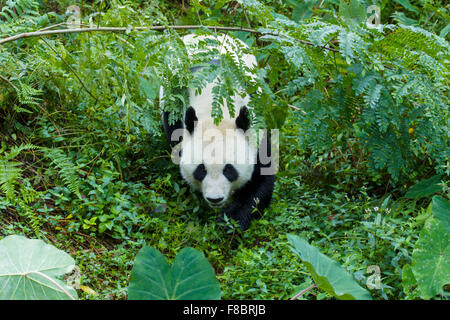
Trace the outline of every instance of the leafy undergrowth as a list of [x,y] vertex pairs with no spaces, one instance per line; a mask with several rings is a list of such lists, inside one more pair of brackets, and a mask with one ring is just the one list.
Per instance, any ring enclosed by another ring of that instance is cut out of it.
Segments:
[[[113,194],[123,207],[136,207],[135,228],[129,235],[121,236],[121,229],[106,232],[102,235],[90,230],[90,222],[73,218],[78,207],[65,211],[48,208],[61,203],[43,200],[47,205],[48,210],[35,216],[40,222],[40,231],[38,235],[71,255],[82,272],[80,297],[87,299],[125,299],[131,269],[138,250],[145,244],[156,248],[171,259],[183,248],[190,246],[202,251],[213,266],[220,281],[224,299],[287,299],[295,295],[299,287],[312,281],[308,271],[290,250],[286,234],[293,233],[301,236],[329,257],[337,261],[355,276],[364,288],[370,273],[365,272],[370,265],[377,265],[381,271],[381,288],[370,291],[373,297],[392,299],[406,298],[401,285],[401,268],[411,262],[412,251],[422,226],[413,224],[413,218],[420,210],[413,201],[371,198],[364,189],[350,197],[341,190],[325,191],[307,186],[300,176],[290,176],[285,172],[280,172],[272,205],[261,220],[254,221],[250,229],[244,234],[229,235],[215,221],[216,214],[203,206],[195,213],[185,214],[196,211],[199,199],[190,193],[184,195],[181,202],[179,195],[168,190],[167,201],[160,211],[147,214],[149,209],[141,203],[140,195],[152,189],[152,185],[139,187],[140,192],[132,193],[126,189]],[[4,208],[0,228],[0,235],[20,234],[35,237],[34,231],[26,219],[19,219],[17,214]],[[326,295],[313,288],[302,298],[323,299]],[[176,176],[170,181],[180,181],[177,172],[173,168],[167,177]],[[168,183],[169,179],[162,179],[155,183]],[[181,186],[180,193],[188,192],[185,186]],[[87,289],[95,290],[95,294]]]

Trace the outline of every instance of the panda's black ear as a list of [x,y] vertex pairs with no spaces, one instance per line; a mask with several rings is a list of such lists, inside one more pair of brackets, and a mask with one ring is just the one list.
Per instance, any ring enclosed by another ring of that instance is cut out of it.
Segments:
[[195,112],[194,108],[191,105],[187,110],[185,116],[185,127],[189,132],[191,134],[193,133],[195,125],[195,123],[198,119]]
[[238,129],[242,129],[244,132],[247,131],[250,125],[250,122],[248,110],[246,106],[243,106],[240,110],[238,117],[236,119],[236,126]]

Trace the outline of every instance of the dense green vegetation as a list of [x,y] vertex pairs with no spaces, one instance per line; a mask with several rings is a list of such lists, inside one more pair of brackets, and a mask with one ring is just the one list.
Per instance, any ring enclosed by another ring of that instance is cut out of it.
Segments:
[[[44,240],[71,255],[80,271],[79,299],[126,299],[130,275],[136,255],[145,244],[159,250],[171,263],[184,247],[192,247],[202,252],[215,270],[224,299],[289,299],[318,281],[309,263],[292,249],[289,233],[300,237],[351,273],[359,285],[370,292],[372,299],[448,299],[450,264],[448,238],[450,153],[448,108],[449,68],[449,6],[433,0],[340,0],[308,0],[104,1],[0,0],[0,239],[10,235],[21,235]],[[171,100],[166,107],[176,119],[181,114],[186,86],[200,87],[211,75],[220,75],[215,116],[220,120],[219,104],[237,92],[255,90],[245,85],[248,79],[232,58],[221,56],[221,64],[193,74],[188,70],[192,63],[209,61],[208,53],[189,59],[179,36],[192,32],[204,33],[221,32],[204,26],[228,26],[252,29],[256,32],[227,31],[247,43],[258,60],[257,81],[263,90],[251,100],[258,114],[256,125],[280,129],[280,164],[272,205],[245,233],[229,231],[216,221],[217,213],[184,183],[176,165],[170,161],[170,152],[162,131],[158,98],[159,88],[162,84]],[[80,7],[83,26],[124,27],[124,32],[86,32],[28,37],[2,43],[2,39],[60,24],[52,29],[65,29],[71,14],[65,10],[74,3]],[[318,285],[297,299],[328,299],[338,295]],[[365,21],[372,15],[365,10],[374,2],[380,9],[381,26],[369,29]],[[131,30],[134,26],[198,25],[196,29]],[[373,270],[380,270],[379,286],[369,286]],[[430,281],[430,269],[438,276]]]

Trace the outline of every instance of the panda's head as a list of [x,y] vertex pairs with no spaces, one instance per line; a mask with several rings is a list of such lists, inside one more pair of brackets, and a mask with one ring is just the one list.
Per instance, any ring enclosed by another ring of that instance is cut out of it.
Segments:
[[223,119],[219,125],[215,125],[212,119],[198,121],[194,110],[191,106],[187,111],[185,117],[185,133],[181,144],[180,165],[181,174],[185,180],[195,188],[201,191],[204,198],[211,207],[220,207],[224,206],[234,191],[245,185],[251,179],[256,161],[256,150],[246,134],[249,124],[248,112],[246,106],[240,109],[239,116],[235,119]]

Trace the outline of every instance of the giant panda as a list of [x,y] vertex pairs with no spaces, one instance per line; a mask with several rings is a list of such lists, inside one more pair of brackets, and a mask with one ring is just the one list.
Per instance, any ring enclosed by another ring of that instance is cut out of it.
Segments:
[[[265,154],[270,157],[270,135],[266,135],[262,140],[258,138],[259,144],[254,141],[248,133],[251,125],[252,111],[248,106],[251,97],[247,95],[243,97],[237,94],[233,97],[235,109],[233,118],[225,105],[222,109],[223,118],[217,126],[212,117],[213,88],[216,81],[205,84],[200,93],[193,89],[189,89],[189,104],[184,113],[184,118],[173,124],[169,124],[169,113],[162,110],[162,115],[165,134],[179,157],[178,162],[181,174],[185,181],[195,189],[201,192],[206,202],[213,208],[222,208],[222,215],[218,217],[219,222],[224,220],[224,215],[237,221],[242,231],[247,230],[253,218],[259,217],[270,204],[275,180],[275,170],[266,170],[273,164],[261,161],[260,151],[264,149]],[[237,47],[248,47],[242,41],[227,35],[208,35],[198,36],[190,34],[182,38],[189,55],[199,51],[198,41],[203,41],[208,38],[215,39],[219,45],[219,53],[232,52]],[[250,70],[257,66],[256,57],[250,54],[243,54],[242,60]],[[164,104],[164,93],[161,87],[160,92],[160,103]],[[219,63],[219,59],[212,59],[209,63]],[[191,72],[197,72],[199,67],[192,67]],[[181,137],[181,142],[177,143]]]

